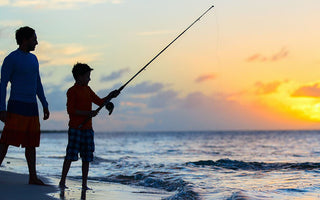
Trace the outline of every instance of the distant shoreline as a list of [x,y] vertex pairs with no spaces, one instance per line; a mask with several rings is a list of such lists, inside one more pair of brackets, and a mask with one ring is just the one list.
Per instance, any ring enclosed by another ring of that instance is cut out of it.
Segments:
[[41,130],[41,133],[66,133],[69,131],[67,130]]
[[[41,130],[41,133],[66,133],[69,131],[67,130]],[[1,134],[3,130],[0,130],[0,132]]]
[[[134,133],[141,132],[152,133],[157,132],[155,133],[165,132],[163,133],[172,132],[214,132],[237,132],[241,133],[246,132],[290,132],[295,132],[304,131],[308,132],[319,131],[320,133],[320,129],[283,129],[257,130],[251,129],[253,130],[243,130],[239,129],[241,130],[161,130],[163,131],[157,130],[144,130],[136,131],[138,130],[126,131],[106,131],[109,132],[120,132],[122,133],[127,132]],[[41,130],[41,133],[66,133],[68,132],[67,128],[66,130]],[[94,131],[98,133],[104,131]],[[0,130],[0,134],[1,134],[3,130]]]

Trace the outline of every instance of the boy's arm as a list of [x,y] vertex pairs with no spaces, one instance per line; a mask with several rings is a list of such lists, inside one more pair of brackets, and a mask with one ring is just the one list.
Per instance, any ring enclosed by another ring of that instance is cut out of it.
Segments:
[[69,115],[78,115],[92,117],[96,116],[99,113],[94,111],[89,111],[79,110],[75,108],[75,106],[74,102],[76,102],[76,96],[72,90],[68,90],[67,95],[67,111]]
[[94,110],[92,111],[87,111],[79,110],[75,110],[75,114],[78,115],[86,116],[91,117],[95,117],[98,113],[99,112]]
[[100,97],[99,97],[90,89],[91,90],[91,94],[93,102],[94,103],[97,105],[101,106],[102,105],[106,102],[108,102],[112,99],[116,97],[120,94],[120,91],[116,90],[115,90],[111,92],[105,97],[101,99]]
[[110,99],[116,98],[120,93],[120,91],[119,90],[115,90],[111,92],[107,95],[107,96],[103,98],[104,100],[104,102],[108,102],[112,100]]

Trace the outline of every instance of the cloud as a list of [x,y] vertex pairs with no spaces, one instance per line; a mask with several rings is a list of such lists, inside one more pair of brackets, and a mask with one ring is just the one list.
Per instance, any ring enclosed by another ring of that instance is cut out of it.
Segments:
[[202,75],[197,78],[196,78],[195,82],[200,83],[205,81],[212,80],[216,78],[216,75],[214,74],[208,74],[206,75]]
[[164,85],[161,83],[152,83],[148,81],[146,81],[141,83],[140,83],[136,85],[132,86],[128,88],[127,87],[127,92],[131,94],[148,94],[158,92],[164,88]]
[[9,4],[11,2],[8,0],[0,0],[0,6],[5,6]]
[[[94,120],[94,127],[96,131],[116,130],[120,131],[137,130],[215,130],[254,129],[261,129],[265,128],[274,129],[286,127],[293,127],[292,119],[283,118],[279,117],[279,113],[266,105],[252,102],[241,102],[236,98],[232,98],[227,94],[217,94],[207,95],[201,92],[194,92],[182,97],[179,91],[168,89],[167,86],[160,83],[153,83],[148,81],[129,87],[126,93],[111,101],[115,104],[115,110],[110,117],[104,108]],[[61,85],[49,86],[45,86],[45,90],[50,108],[53,114],[50,120],[42,123],[42,129],[65,129],[67,126],[68,117],[65,110],[66,98],[65,91],[67,90],[62,88],[63,82]],[[258,82],[257,85],[259,93],[271,93],[276,91],[283,81],[272,81],[274,82],[264,83]],[[320,85],[316,84],[308,87],[320,89]],[[297,121],[296,127],[302,126],[301,121]]]
[[6,51],[4,51],[0,50],[0,57],[4,56],[6,53]]
[[113,4],[121,4],[125,1],[121,0],[111,0],[110,2]]
[[[145,130],[203,130],[224,129],[255,128],[261,125],[260,119],[262,121],[259,114],[255,113],[256,110],[240,104],[233,100],[229,100],[227,95],[223,96],[215,94],[211,95],[206,95],[201,92],[197,92],[191,93],[184,97],[179,97],[179,92],[172,90],[165,90],[152,95],[147,98],[130,98],[126,97],[120,100],[119,107],[114,114],[113,119],[117,121],[124,129],[129,128],[125,125],[130,122],[130,128],[134,130],[140,129]],[[125,121],[129,119],[131,120],[142,119],[148,120],[148,122],[143,124],[140,123],[136,125],[131,122],[133,121]],[[118,115],[122,115],[121,119]]]
[[[114,102],[115,108],[113,115],[106,121],[106,116],[101,113],[94,125],[96,130],[104,131],[107,122],[109,124],[107,129],[120,130],[201,130],[224,129],[226,127],[230,127],[227,129],[232,129],[238,126],[241,127],[249,126],[254,120],[252,119],[257,119],[256,115],[251,116],[251,111],[233,101],[227,100],[224,98],[217,97],[217,95],[207,96],[200,92],[192,93],[184,97],[178,97],[179,92],[172,90],[165,90],[154,94],[147,98],[133,97],[129,95],[122,96],[118,101]],[[235,117],[230,118],[231,114]]]
[[23,23],[22,21],[18,20],[0,20],[0,39],[9,38],[9,37],[11,38],[12,37],[12,33],[14,33],[16,28],[22,25]]
[[36,54],[39,60],[39,62],[41,67],[46,66],[63,66],[67,65],[71,66],[77,62],[85,62],[87,63],[96,60],[100,55],[101,54],[88,53],[85,48],[81,45],[77,44],[52,44],[48,42],[42,40],[36,48]]
[[232,100],[228,100],[226,95],[224,98],[219,97],[215,94],[211,95],[206,95],[201,92],[195,92],[189,94],[186,96],[173,101],[170,99],[166,99],[168,106],[163,108],[157,112],[152,114],[153,123],[148,123],[145,129],[158,130],[225,130],[244,129],[249,128],[258,129],[258,127],[267,122],[263,120],[260,114],[255,112],[255,109],[238,103],[238,102]]
[[46,98],[48,102],[49,106],[49,108],[51,108],[56,111],[61,111],[66,110],[66,90],[60,89],[60,87],[49,87],[45,92]]
[[293,97],[304,97],[319,98],[320,96],[320,87],[319,83],[314,83],[316,84],[305,86],[303,86],[294,91],[291,95]]
[[46,1],[40,0],[20,0],[12,1],[4,0],[0,0],[0,6],[22,7],[32,7],[38,9],[69,9],[81,6],[110,3],[111,4],[119,4],[123,3],[123,0],[89,0],[91,1],[83,0],[44,0]]
[[289,51],[285,48],[284,47],[279,51],[270,56],[265,56],[258,53],[255,54],[251,56],[246,59],[247,62],[256,62],[254,61],[261,62],[273,62],[278,61],[287,57],[289,53]]
[[178,92],[173,90],[168,90],[160,92],[159,92],[148,99],[148,106],[151,108],[162,108],[169,107],[175,105],[176,101],[178,101]]
[[[15,27],[20,26],[24,23],[20,20],[0,20],[0,26],[7,27]],[[1,6],[1,2],[0,4]]]
[[258,94],[268,94],[276,92],[278,88],[278,87],[283,83],[279,81],[274,81],[272,82],[267,83],[257,82],[255,83],[256,91],[255,93]]
[[[0,50],[0,63],[3,61],[7,53],[8,52]],[[1,67],[1,63],[0,65]],[[1,36],[1,35],[0,34],[0,36]]]
[[111,81],[121,78],[123,74],[125,74],[130,71],[129,68],[123,68],[125,69],[121,69],[117,71],[111,73],[110,75],[101,77],[101,81]]

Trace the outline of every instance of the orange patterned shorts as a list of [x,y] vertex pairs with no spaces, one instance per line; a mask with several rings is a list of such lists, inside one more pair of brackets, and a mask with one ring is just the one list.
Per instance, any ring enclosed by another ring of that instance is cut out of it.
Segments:
[[9,101],[8,106],[7,117],[3,131],[1,135],[0,143],[2,143],[19,147],[20,145],[23,147],[38,147],[40,144],[40,124],[39,120],[37,103],[27,103],[16,101]]

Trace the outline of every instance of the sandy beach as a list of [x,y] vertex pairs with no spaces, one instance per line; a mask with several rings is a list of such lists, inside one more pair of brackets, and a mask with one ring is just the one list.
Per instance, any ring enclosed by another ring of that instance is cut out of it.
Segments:
[[[55,193],[58,192],[57,187],[53,186],[42,186],[30,185],[28,184],[28,180],[29,176],[27,175],[15,173],[0,170],[0,186],[1,200],[9,200],[30,199],[56,199],[53,197],[51,197],[47,194],[51,193]],[[47,184],[48,180],[49,179],[44,179],[42,178]]]
[[65,200],[78,199],[113,200],[126,199],[135,199],[144,200],[161,199],[172,195],[172,193],[168,193],[161,190],[147,188],[146,190],[142,187],[135,187],[114,183],[107,183],[95,182],[91,181],[87,184],[93,189],[85,192],[81,191],[81,184],[79,181],[67,179],[68,188],[64,190],[60,190],[57,186],[59,181],[58,177],[49,177],[47,178],[41,177],[41,179],[50,186],[39,186],[26,184],[28,183],[28,175],[9,172],[0,170],[0,186],[1,200],[18,200],[22,199],[27,200],[42,200],[61,199]]

